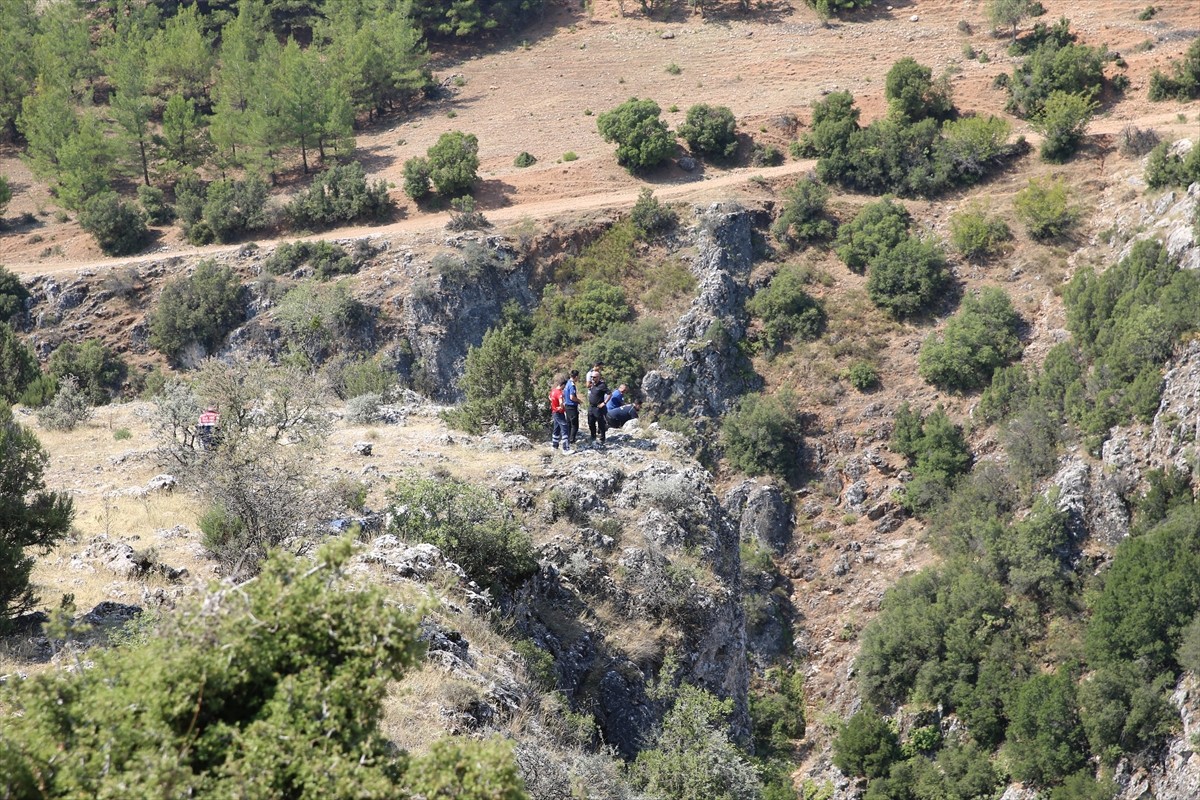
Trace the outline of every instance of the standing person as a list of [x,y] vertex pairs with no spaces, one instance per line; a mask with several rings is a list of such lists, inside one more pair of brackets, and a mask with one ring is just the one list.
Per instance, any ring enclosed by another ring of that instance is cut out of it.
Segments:
[[572,369],[564,387],[564,411],[568,428],[567,446],[574,445],[578,436],[579,426],[579,406],[581,401],[576,388],[576,380],[578,376],[578,369]]
[[599,442],[602,447],[605,443],[607,428],[608,428],[606,415],[607,409],[606,404],[609,398],[608,387],[602,375],[596,370],[588,394],[588,422],[591,442],[595,444],[599,432]]
[[200,442],[204,449],[210,449],[216,444],[217,432],[219,425],[219,414],[215,406],[210,405],[199,415],[197,431]]
[[602,362],[595,362],[591,370],[586,375],[586,386],[589,390],[593,385],[594,381],[601,371],[603,366]]
[[568,429],[564,403],[564,392],[567,382],[567,378],[559,376],[549,394],[550,409],[552,414],[552,448],[557,450],[561,442],[565,454],[571,452],[567,441]]

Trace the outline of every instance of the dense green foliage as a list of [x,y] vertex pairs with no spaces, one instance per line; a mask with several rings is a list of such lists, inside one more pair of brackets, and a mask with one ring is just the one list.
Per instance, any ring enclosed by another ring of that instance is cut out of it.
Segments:
[[926,510],[943,501],[960,476],[970,469],[972,456],[959,427],[953,424],[940,407],[925,417],[915,411],[905,402],[896,413],[894,430],[890,447],[908,459],[913,477],[905,487],[902,500],[909,509],[916,511]]
[[919,358],[920,375],[927,381],[944,389],[968,391],[983,387],[991,378],[994,370],[1020,356],[1023,347],[1016,333],[1021,321],[1005,291],[994,287],[985,289],[977,296],[971,295],[965,297],[959,310],[948,322],[942,336],[932,335],[923,342]]
[[900,747],[897,735],[886,719],[872,709],[868,708],[855,714],[840,730],[833,744],[833,764],[848,775],[876,778],[886,775],[892,763],[900,758]]
[[1071,203],[1069,191],[1063,179],[1044,178],[1046,179],[1031,179],[1025,188],[1018,192],[1014,199],[1014,207],[1018,216],[1026,226],[1031,238],[1045,240],[1063,236],[1074,223],[1077,217],[1077,211]]
[[890,114],[899,122],[910,124],[929,118],[940,120],[950,119],[956,114],[951,100],[948,82],[933,82],[931,69],[920,64],[910,57],[905,57],[894,63],[885,77],[885,96],[889,104]]
[[604,141],[617,143],[617,162],[632,172],[644,171],[653,168],[668,158],[675,149],[675,142],[660,116],[661,109],[655,101],[632,98],[615,108],[598,116],[597,121],[598,130]]
[[1098,106],[1086,91],[1074,93],[1059,90],[1055,90],[1046,97],[1039,112],[1033,119],[1033,128],[1044,136],[1040,151],[1044,160],[1063,163],[1077,150],[1087,125]]
[[26,344],[22,342],[12,327],[6,322],[0,321],[0,405],[10,404],[17,401],[30,385],[40,374],[36,357]]
[[995,256],[1000,252],[1006,242],[1012,238],[1011,230],[1004,220],[988,215],[981,205],[972,205],[954,214],[950,220],[950,242],[953,248],[967,259],[977,260]]
[[24,314],[26,301],[30,298],[30,293],[18,276],[0,264],[0,323],[13,322],[17,316]]
[[1170,186],[1185,188],[1194,182],[1200,181],[1200,139],[1194,141],[1186,154],[1177,153],[1173,144],[1168,142],[1159,143],[1150,153],[1146,163],[1145,178],[1148,186],[1155,189]]
[[875,0],[806,0],[821,16],[827,17],[844,12],[851,12],[859,9],[868,8],[874,4]]
[[12,197],[10,185],[7,177],[0,175],[0,223],[2,223],[4,213]]
[[297,229],[314,230],[352,222],[377,222],[386,218],[395,206],[388,196],[387,183],[381,179],[369,184],[359,161],[344,165],[335,165],[317,177],[308,188],[292,199],[285,208],[284,212],[291,226]]
[[[445,740],[417,759],[395,751],[378,728],[389,684],[415,665],[421,652],[415,618],[386,600],[381,590],[351,586],[342,572],[350,553],[350,543],[340,542],[322,549],[314,566],[275,557],[258,578],[178,614],[165,617],[154,634],[137,643],[100,652],[89,670],[48,672],[5,689],[5,724],[0,729],[0,765],[14,797],[55,797],[157,794],[168,785],[187,795],[318,798],[454,797],[475,800],[521,800],[524,796],[510,755],[500,744]],[[62,742],[70,742],[73,759],[61,759]]]
[[804,177],[784,192],[782,209],[772,228],[774,235],[788,246],[795,246],[800,243],[830,238],[836,230],[834,223],[826,217],[825,209],[830,195],[829,189],[810,177]]
[[728,107],[697,104],[688,109],[685,121],[678,129],[678,134],[687,144],[692,153],[699,156],[726,159],[732,158],[737,150],[736,120],[732,112]]
[[349,253],[341,246],[329,241],[302,241],[280,244],[264,262],[262,267],[274,276],[292,272],[303,266],[311,268],[314,276],[320,280],[327,280],[333,277],[355,273],[361,268],[363,253],[357,251],[353,254]]
[[894,193],[903,196],[936,196],[954,187],[974,184],[1026,149],[1024,143],[1007,144],[1011,126],[1000,118],[970,116],[942,123],[955,115],[945,90],[925,80],[925,69],[916,63],[898,62],[904,66],[897,74],[892,114],[864,128],[858,125],[859,112],[849,92],[834,92],[814,105],[812,126],[801,141],[800,152],[818,157],[817,174],[823,181],[874,194]]
[[1174,99],[1180,102],[1187,102],[1200,96],[1200,37],[1196,37],[1189,46],[1184,56],[1178,61],[1172,63],[1170,76],[1156,69],[1151,76],[1148,95],[1151,101],[1159,101]]
[[488,331],[479,346],[469,348],[461,383],[466,402],[447,414],[447,422],[463,430],[480,433],[493,426],[507,432],[529,432],[540,428],[544,420],[542,411],[533,399],[542,393],[534,391],[533,362],[524,337],[512,323]]
[[311,281],[304,281],[290,289],[280,300],[273,316],[282,333],[287,352],[307,368],[319,366],[339,351],[348,351],[354,335],[367,324],[369,316],[365,307],[351,296],[345,282],[330,285]]
[[453,198],[469,193],[476,180],[479,163],[478,152],[478,138],[473,134],[467,134],[460,131],[451,131],[442,134],[436,143],[427,150],[430,180],[440,196],[448,198]]
[[867,284],[868,295],[875,304],[897,318],[910,317],[926,311],[940,296],[949,279],[945,257],[939,244],[933,240],[908,237],[890,250],[883,252],[870,263]]
[[114,256],[129,255],[141,249],[145,243],[148,232],[144,215],[135,205],[122,201],[113,191],[91,196],[84,206],[79,216],[80,225],[93,236],[97,244],[106,255]]
[[[35,559],[26,550],[38,547],[46,552],[69,530],[73,517],[72,499],[65,493],[44,491],[44,475],[48,457],[31,431],[15,422],[8,402],[0,400],[0,632],[11,618],[30,610],[36,601],[29,581]],[[0,765],[9,782],[16,773],[5,762],[4,735],[11,735],[10,717],[0,729]]]
[[811,339],[818,337],[824,328],[826,316],[822,303],[808,294],[805,288],[808,282],[808,272],[801,264],[789,263],[781,267],[765,288],[759,290],[746,304],[747,312],[763,321],[763,339],[769,349],[777,350],[792,338]]
[[119,393],[128,370],[126,363],[120,355],[95,339],[88,339],[81,343],[65,342],[55,349],[47,363],[47,372],[56,381],[60,382],[69,376],[73,377],[92,405],[106,404]]
[[214,261],[206,261],[198,265],[191,276],[178,278],[166,283],[150,320],[151,344],[174,361],[178,361],[188,348],[196,345],[204,352],[212,352],[218,348],[225,338],[244,318],[244,289],[237,276],[230,267],[219,267]]
[[794,398],[785,393],[777,396],[751,394],[743,397],[736,408],[722,417],[721,442],[725,455],[734,469],[750,475],[772,474],[783,477],[792,476],[800,465],[803,440]]
[[863,206],[853,220],[838,227],[836,254],[853,272],[863,274],[872,260],[894,248],[909,237],[910,215],[906,208],[887,195],[880,200]]
[[678,222],[678,215],[673,209],[660,203],[649,188],[644,188],[639,193],[638,199],[635,203],[630,213],[630,220],[640,238],[645,239],[650,239],[657,235],[663,234],[676,226]]
[[389,494],[392,517],[390,531],[408,540],[431,543],[440,548],[448,559],[460,565],[473,580],[494,590],[516,587],[536,571],[537,566],[530,538],[513,517],[511,510],[487,489],[457,480],[416,477],[399,479]]
[[1075,34],[1069,31],[1069,21],[1064,18],[1051,27],[1038,22],[1033,32],[1022,40],[1022,47],[1030,52],[1015,69],[1007,84],[1010,95],[1008,108],[1020,117],[1035,119],[1041,115],[1046,103],[1055,92],[1080,95],[1087,100],[1095,99],[1104,88],[1103,66],[1108,55],[1106,49],[1074,44]]

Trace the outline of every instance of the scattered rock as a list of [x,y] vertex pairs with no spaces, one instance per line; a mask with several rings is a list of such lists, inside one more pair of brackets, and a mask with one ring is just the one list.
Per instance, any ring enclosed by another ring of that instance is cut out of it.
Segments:
[[144,491],[148,493],[157,491],[170,492],[174,490],[177,484],[176,478],[169,474],[159,474],[152,478],[144,487]]
[[364,442],[360,441],[355,443],[353,446],[353,451],[360,456],[371,456],[373,451],[373,444],[369,442]]
[[670,40],[675,38],[675,33],[672,31],[665,31],[660,35],[660,39],[666,40]]
[[697,168],[698,164],[694,158],[688,157],[682,157],[677,160],[678,167],[686,172],[692,172]]
[[106,626],[123,624],[142,614],[142,608],[137,606],[118,603],[113,601],[102,601],[89,612],[83,616],[83,621],[95,626]]
[[512,483],[518,483],[527,481],[531,474],[525,469],[515,465],[511,465],[501,470],[496,476],[500,481]]

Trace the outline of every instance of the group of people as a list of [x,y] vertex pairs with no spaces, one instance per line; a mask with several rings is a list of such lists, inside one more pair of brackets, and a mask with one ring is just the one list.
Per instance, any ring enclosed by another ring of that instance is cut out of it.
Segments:
[[631,419],[637,418],[640,405],[626,401],[627,384],[621,384],[617,389],[610,391],[602,373],[604,364],[597,362],[586,376],[585,391],[582,397],[578,391],[579,370],[572,369],[568,376],[556,378],[549,394],[550,407],[552,416],[552,447],[557,450],[561,446],[564,453],[571,453],[579,438],[580,408],[586,402],[590,442],[593,446],[604,447],[606,443],[606,435],[609,428],[619,428]]

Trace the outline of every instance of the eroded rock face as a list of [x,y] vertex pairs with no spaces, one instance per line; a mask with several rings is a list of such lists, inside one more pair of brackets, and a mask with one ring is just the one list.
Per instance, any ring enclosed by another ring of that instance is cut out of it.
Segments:
[[1080,456],[1071,456],[1064,459],[1059,470],[1051,480],[1051,485],[1059,489],[1058,508],[1068,515],[1068,528],[1076,542],[1090,537],[1113,547],[1129,534],[1130,516],[1116,480],[1093,467]]
[[741,540],[746,542],[756,540],[781,555],[790,543],[795,519],[789,503],[776,485],[747,480],[729,492],[723,502],[726,513],[737,522]]
[[746,334],[747,321],[744,305],[749,296],[748,278],[753,264],[752,213],[736,204],[716,202],[700,213],[696,241],[697,253],[690,268],[699,281],[699,293],[692,306],[681,318],[659,354],[660,367],[645,376],[642,387],[646,397],[663,406],[678,408],[690,416],[720,416],[736,398],[752,387],[747,371],[742,369],[735,344]]
[[1188,452],[1200,439],[1200,340],[1192,339],[1166,367],[1161,401],[1150,431],[1147,458],[1151,466],[1168,469],[1188,467]]
[[1118,800],[1141,800],[1152,797],[1158,800],[1192,800],[1200,796],[1200,758],[1192,739],[1200,729],[1200,689],[1197,685],[1195,676],[1184,676],[1171,696],[1171,702],[1179,710],[1181,728],[1168,742],[1161,760],[1148,766],[1134,766],[1124,759],[1118,766],[1114,778],[1120,788]]

